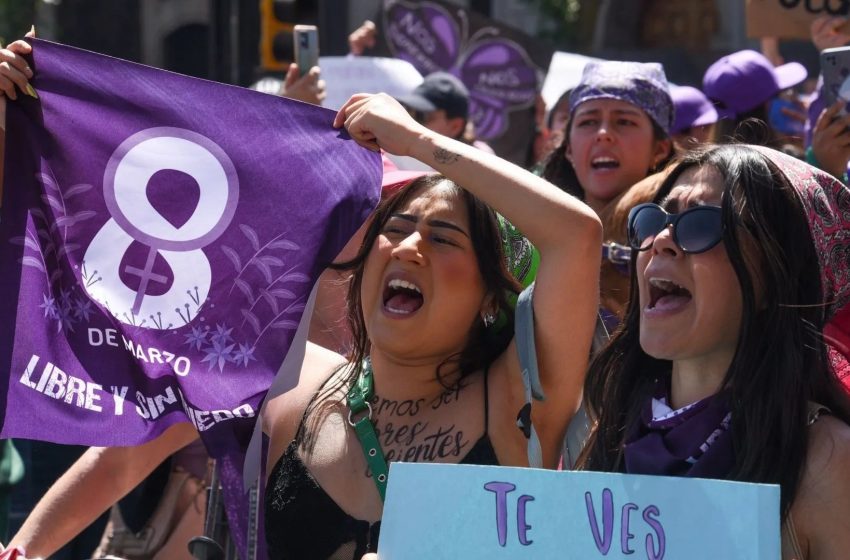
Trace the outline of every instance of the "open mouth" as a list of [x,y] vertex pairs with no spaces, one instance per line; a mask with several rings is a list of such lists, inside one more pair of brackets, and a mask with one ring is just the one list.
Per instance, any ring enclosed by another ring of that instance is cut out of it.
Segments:
[[687,303],[692,299],[691,293],[686,289],[671,281],[658,278],[649,278],[649,290],[650,300],[647,309],[667,310],[681,307]]
[[415,312],[423,305],[424,299],[419,287],[412,283],[401,279],[391,279],[384,288],[383,295],[383,300],[384,308],[387,312],[398,315],[409,315]]
[[601,156],[591,159],[591,167],[596,170],[602,170],[617,169],[620,165],[619,161],[613,158]]

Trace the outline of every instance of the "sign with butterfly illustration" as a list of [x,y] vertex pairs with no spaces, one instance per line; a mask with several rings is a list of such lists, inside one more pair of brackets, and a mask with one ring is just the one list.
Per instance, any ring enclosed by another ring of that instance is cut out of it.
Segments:
[[484,140],[500,155],[518,163],[524,163],[534,132],[534,110],[536,97],[542,86],[553,50],[520,32],[469,10],[444,1],[432,0],[414,2],[406,0],[384,0],[378,39],[384,43],[377,51],[408,61],[424,76],[437,71],[448,71],[461,79],[470,91],[470,115],[477,138]]
[[35,39],[31,64],[39,100],[28,98],[8,103],[6,169],[0,220],[0,350],[2,437],[20,437],[72,444],[126,446],[148,441],[176,422],[192,422],[215,457],[238,452],[247,444],[259,406],[284,357],[316,277],[362,223],[377,202],[382,171],[378,155],[359,147],[332,124],[333,111],[239,88],[186,77]]

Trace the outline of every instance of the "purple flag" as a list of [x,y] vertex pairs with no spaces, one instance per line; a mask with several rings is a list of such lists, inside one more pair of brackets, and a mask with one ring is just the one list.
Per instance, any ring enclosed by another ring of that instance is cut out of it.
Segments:
[[35,39],[32,65],[40,101],[27,97],[8,103],[6,167],[0,223],[0,350],[2,437],[24,437],[63,443],[109,446],[138,444],[159,435],[168,425],[189,420],[197,427],[213,457],[232,457],[246,445],[261,401],[281,363],[316,278],[356,230],[377,202],[381,175],[380,156],[357,146],[345,132],[331,128],[334,113],[319,107],[179,75]]

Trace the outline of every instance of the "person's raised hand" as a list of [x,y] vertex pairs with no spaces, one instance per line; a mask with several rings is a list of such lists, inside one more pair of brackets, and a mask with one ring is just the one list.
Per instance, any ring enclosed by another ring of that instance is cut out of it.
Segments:
[[818,51],[822,51],[828,48],[840,47],[850,43],[850,34],[845,26],[848,22],[847,18],[838,16],[820,16],[813,21],[810,27],[811,39]]
[[326,96],[325,86],[325,81],[320,79],[320,68],[317,66],[312,67],[307,74],[301,76],[297,64],[291,63],[286,74],[284,82],[278,95],[285,97],[317,105],[321,105]]
[[363,54],[366,49],[374,48],[377,36],[377,29],[375,24],[371,20],[366,20],[361,26],[350,34],[348,38],[350,53],[358,56]]
[[[4,48],[0,49],[0,129],[5,130],[6,112],[6,97],[17,100],[18,90],[33,97],[37,97],[35,91],[29,83],[29,80],[34,74],[23,56],[32,52],[30,44],[23,40],[17,40]],[[25,35],[26,39],[35,37],[34,29]]]
[[850,115],[840,114],[841,110],[845,105],[845,101],[839,101],[822,111],[812,132],[812,149],[815,157],[821,169],[840,179],[847,172],[847,165],[850,160]]
[[410,155],[412,144],[417,137],[426,131],[425,127],[415,121],[405,108],[395,99],[384,93],[378,94],[356,94],[347,101],[336,115],[333,125],[337,128],[344,126],[350,135],[358,144],[374,151],[382,149],[392,154],[405,156]]
[[0,90],[2,94],[14,100],[17,99],[18,94],[17,89],[24,93],[34,96],[34,91],[28,81],[34,74],[23,56],[32,52],[32,47],[22,39],[12,43],[5,48],[0,50]]

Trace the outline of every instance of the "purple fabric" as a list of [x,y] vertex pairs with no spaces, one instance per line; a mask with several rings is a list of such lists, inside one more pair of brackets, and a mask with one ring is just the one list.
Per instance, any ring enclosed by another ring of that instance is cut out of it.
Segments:
[[627,473],[708,478],[725,478],[734,464],[734,457],[731,434],[729,430],[730,414],[725,394],[722,392],[662,416],[659,410],[665,408],[669,402],[669,382],[658,380],[655,395],[645,406],[638,425],[634,427],[626,442],[624,453]]
[[662,65],[657,63],[645,63],[614,61],[594,61],[586,63],[580,82],[573,90],[570,96],[570,112],[571,116],[580,103],[594,99],[614,99],[628,102],[645,111],[656,124],[669,135],[673,119],[673,105],[667,80]]
[[[0,396],[3,435],[72,444],[128,447],[152,439],[170,425],[189,420],[198,428],[210,453],[226,471],[241,471],[243,450],[251,434],[257,410],[285,354],[312,285],[377,203],[382,172],[379,155],[358,147],[343,131],[332,129],[333,112],[314,106],[170,73],[34,39],[33,84],[41,99],[24,98],[8,104],[5,182],[0,220],[0,370],[6,374]],[[244,543],[244,520],[231,520],[236,538]],[[241,495],[241,479],[237,475],[229,496]]]
[[797,85],[807,78],[807,70],[800,63],[792,62],[776,67],[762,54],[752,50],[742,50],[720,58],[707,69],[703,79],[703,92],[717,104],[720,118],[731,118],[751,110],[764,103],[781,91]]
[[716,123],[718,119],[718,113],[709,99],[699,89],[689,86],[675,86],[670,89],[675,111],[675,116],[673,124],[670,130],[671,134],[677,134],[693,127]]

